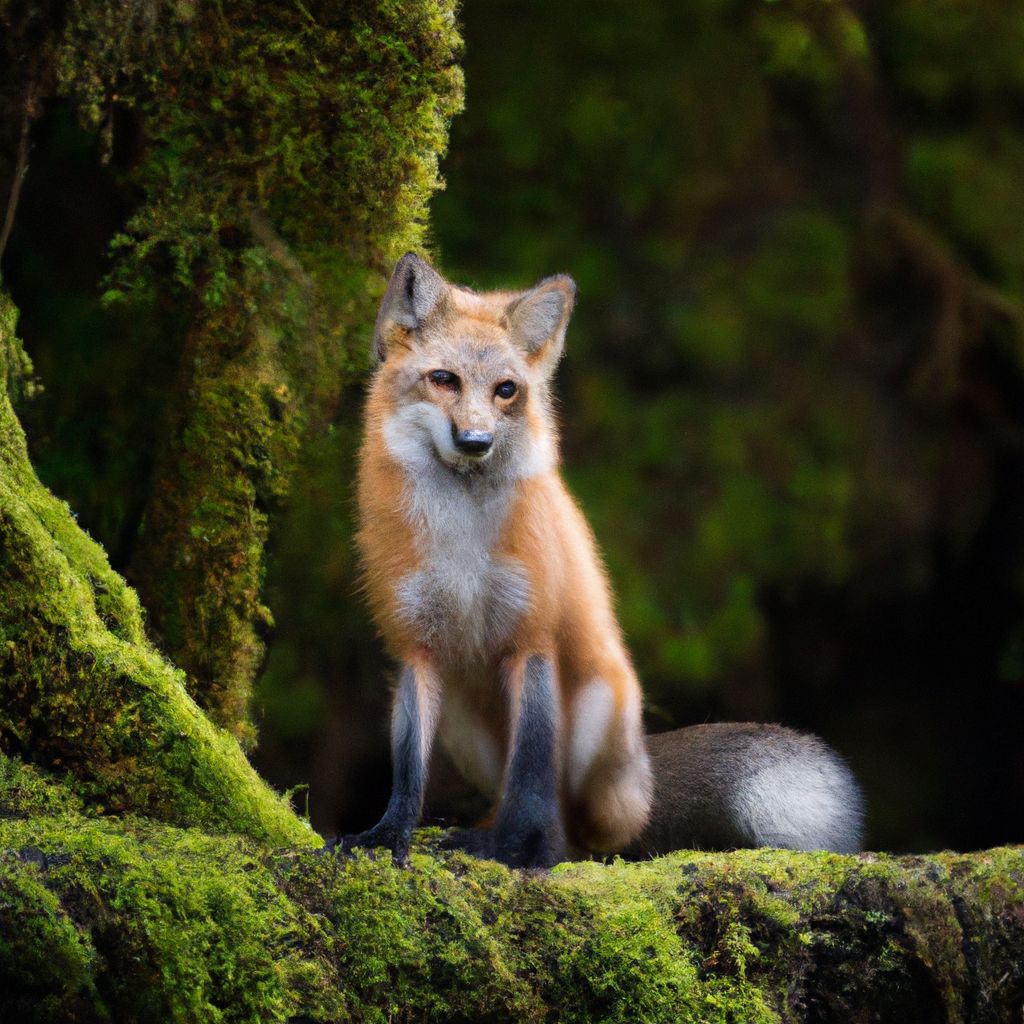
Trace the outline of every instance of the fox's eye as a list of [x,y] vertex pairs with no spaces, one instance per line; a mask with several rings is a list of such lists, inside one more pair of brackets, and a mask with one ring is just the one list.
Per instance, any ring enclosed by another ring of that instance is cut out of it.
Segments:
[[454,387],[458,385],[458,379],[455,374],[445,370],[435,370],[430,372],[428,376],[432,383],[441,387]]
[[516,394],[517,386],[513,381],[508,380],[501,383],[496,387],[495,394],[504,399],[510,399]]

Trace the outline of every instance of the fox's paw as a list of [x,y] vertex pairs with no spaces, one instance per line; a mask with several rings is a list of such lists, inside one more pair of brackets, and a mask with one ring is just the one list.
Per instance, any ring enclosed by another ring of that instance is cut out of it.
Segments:
[[566,858],[567,848],[561,829],[552,827],[535,827],[494,837],[492,851],[489,856],[510,867],[529,869],[548,869]]
[[366,849],[385,848],[391,851],[395,864],[406,865],[408,860],[410,837],[390,827],[378,825],[371,829],[357,834],[339,835],[328,839],[323,848],[323,852],[341,856],[351,856],[356,849]]
[[494,847],[491,829],[483,828],[450,829],[440,840],[440,848],[447,850],[461,850],[481,859],[494,859]]
[[547,869],[565,859],[567,851],[561,829],[554,827],[538,828],[500,834],[496,829],[473,828],[452,830],[443,837],[440,844],[443,849],[464,851],[478,858],[495,860],[509,867],[528,869]]

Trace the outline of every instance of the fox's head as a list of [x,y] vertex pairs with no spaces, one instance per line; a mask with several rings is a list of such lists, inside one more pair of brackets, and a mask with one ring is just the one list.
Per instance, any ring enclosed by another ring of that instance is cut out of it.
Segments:
[[374,382],[374,415],[381,416],[385,442],[394,457],[411,469],[439,462],[456,472],[510,477],[528,477],[554,466],[557,452],[548,385],[562,352],[576,291],[572,278],[563,275],[547,278],[528,291],[479,293],[449,283],[419,257],[409,252],[398,262],[387,289],[375,325],[374,346],[379,365]]

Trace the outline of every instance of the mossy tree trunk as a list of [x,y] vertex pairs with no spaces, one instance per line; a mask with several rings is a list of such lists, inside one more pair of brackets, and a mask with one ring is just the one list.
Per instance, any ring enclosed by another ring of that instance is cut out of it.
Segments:
[[404,249],[419,246],[449,119],[461,102],[461,78],[455,60],[459,44],[451,3],[425,0],[400,5],[376,2],[264,5],[242,1],[218,5],[82,2],[0,8],[8,59],[0,77],[0,111],[8,150],[13,153],[25,125],[51,98],[70,98],[84,124],[100,133],[108,156],[119,154],[140,201],[119,238],[107,299],[135,302],[142,316],[172,289],[192,318],[170,404],[172,410],[132,571],[162,648],[186,671],[189,690],[214,719],[244,742],[253,738],[247,705],[272,617],[261,596],[271,514],[285,495],[305,437],[323,424],[345,381],[365,362],[372,307],[390,264]]
[[[272,843],[313,843],[314,835],[254,773],[235,741],[212,724],[186,693],[183,674],[163,659],[145,639],[141,609],[136,595],[110,567],[102,550],[79,528],[68,507],[44,489],[30,466],[24,437],[4,388],[0,388],[0,742],[3,750],[54,773],[70,775],[80,799],[99,812],[136,811],[165,820],[245,833]],[[27,363],[15,333],[15,310],[0,292],[0,380],[22,381]]]
[[107,299],[135,303],[140,318],[170,292],[191,316],[156,485],[139,547],[137,571],[157,635],[184,671],[172,667],[147,641],[138,599],[63,505],[36,479],[9,399],[32,389],[31,366],[16,336],[16,310],[0,291],[0,521],[0,743],[5,751],[50,770],[71,773],[89,806],[106,811],[136,811],[171,821],[240,831],[271,842],[310,843],[314,835],[254,774],[235,742],[209,722],[185,691],[238,740],[251,738],[247,703],[269,616],[260,596],[270,511],[286,493],[304,436],[322,423],[345,380],[365,361],[374,299],[396,254],[420,242],[449,118],[460,103],[459,38],[449,2],[262,5],[243,2],[215,5],[81,2],[0,6],[0,140],[12,196],[2,223],[17,216],[16,189],[25,171],[27,130],[51,100],[70,101],[83,124],[98,131],[108,157],[119,148],[138,203],[116,245]]

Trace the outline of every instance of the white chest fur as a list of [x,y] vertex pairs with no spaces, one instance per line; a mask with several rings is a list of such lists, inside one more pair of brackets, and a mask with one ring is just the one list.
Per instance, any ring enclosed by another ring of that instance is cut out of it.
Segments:
[[396,592],[400,613],[414,630],[418,640],[451,662],[467,665],[496,656],[529,604],[529,580],[523,564],[494,554],[514,496],[515,480],[496,481],[454,473],[433,460],[407,467],[405,515],[414,530],[422,566],[398,581]]

